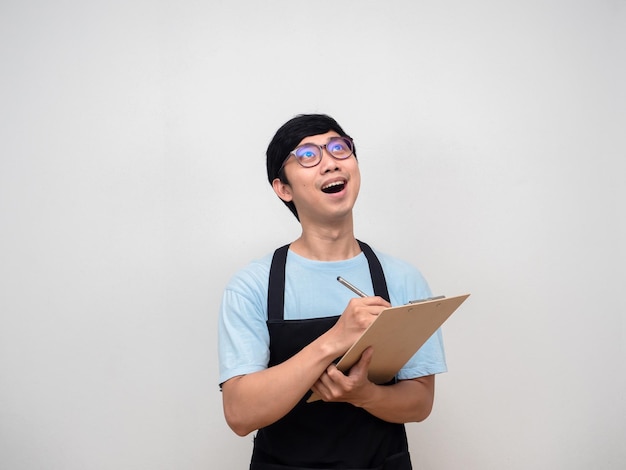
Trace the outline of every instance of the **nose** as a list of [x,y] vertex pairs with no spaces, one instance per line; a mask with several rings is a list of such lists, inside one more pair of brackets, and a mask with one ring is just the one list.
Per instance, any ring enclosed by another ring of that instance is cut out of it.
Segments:
[[321,147],[322,151],[321,156],[320,166],[320,170],[322,173],[326,173],[330,171],[336,171],[339,167],[339,160],[333,157],[327,149],[325,145]]

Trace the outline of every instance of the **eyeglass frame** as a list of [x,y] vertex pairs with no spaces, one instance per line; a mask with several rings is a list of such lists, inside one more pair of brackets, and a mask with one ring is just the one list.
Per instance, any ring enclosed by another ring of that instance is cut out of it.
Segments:
[[[350,136],[346,135],[344,136],[334,136],[329,138],[326,144],[320,145],[313,143],[307,143],[300,145],[290,152],[283,162],[278,172],[279,176],[283,170],[285,165],[292,155],[298,164],[304,168],[313,168],[321,163],[323,157],[324,149],[333,158],[337,160],[345,160],[354,155],[354,141]],[[317,147],[320,149],[320,156],[318,161],[314,164],[306,167],[298,158],[295,152],[300,148],[309,145]],[[341,139],[349,144],[350,153],[344,157],[336,157],[332,152],[327,149],[327,146],[332,140]]]

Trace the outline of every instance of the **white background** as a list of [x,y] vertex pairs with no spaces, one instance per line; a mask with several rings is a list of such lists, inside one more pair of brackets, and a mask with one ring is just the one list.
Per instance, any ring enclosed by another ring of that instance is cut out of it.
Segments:
[[223,286],[237,269],[299,235],[299,225],[272,192],[265,175],[265,149],[276,128],[297,113],[328,112],[356,139],[363,180],[356,212],[356,235],[382,251],[407,259],[421,269],[436,294],[473,294],[444,327],[449,372],[438,377],[435,410],[425,423],[407,425],[414,465],[422,469],[619,469],[626,463],[625,310],[625,254],[626,4],[623,0],[533,1],[191,1],[1,1],[0,8],[0,468],[9,470],[156,469],[244,469],[249,460],[253,436],[238,438],[225,426],[217,382],[216,319]]

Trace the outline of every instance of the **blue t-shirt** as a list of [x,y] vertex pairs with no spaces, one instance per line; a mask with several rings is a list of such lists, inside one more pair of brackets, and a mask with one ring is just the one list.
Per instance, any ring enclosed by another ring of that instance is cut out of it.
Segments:
[[[269,334],[267,326],[267,294],[270,268],[273,252],[261,259],[252,262],[231,279],[224,292],[220,310],[218,329],[218,347],[220,370],[220,384],[235,376],[256,372],[267,368],[269,360]],[[298,255],[290,250],[287,257],[286,266],[284,320],[305,319],[341,315],[350,300],[356,295],[337,281],[337,276],[341,276],[369,295],[373,295],[373,287],[367,259],[363,253],[351,259],[331,262],[311,260]],[[375,250],[384,272],[392,306],[402,305],[414,300],[430,297],[431,293],[427,283],[419,271],[409,264]],[[405,365],[396,376],[400,380],[447,372],[441,330],[438,330]]]

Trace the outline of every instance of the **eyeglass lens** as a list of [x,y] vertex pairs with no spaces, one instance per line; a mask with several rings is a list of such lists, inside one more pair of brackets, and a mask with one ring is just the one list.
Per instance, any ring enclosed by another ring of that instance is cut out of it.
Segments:
[[293,153],[300,164],[304,166],[314,166],[320,162],[322,155],[322,148],[325,148],[335,159],[345,159],[351,156],[353,152],[353,147],[351,141],[348,139],[340,137],[331,138],[326,145],[320,146],[313,144],[305,144],[295,149]]

